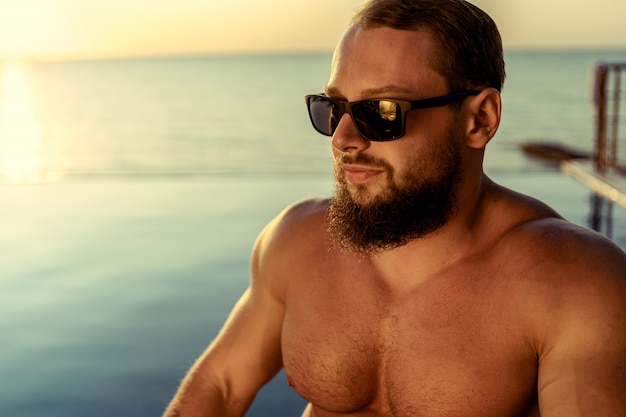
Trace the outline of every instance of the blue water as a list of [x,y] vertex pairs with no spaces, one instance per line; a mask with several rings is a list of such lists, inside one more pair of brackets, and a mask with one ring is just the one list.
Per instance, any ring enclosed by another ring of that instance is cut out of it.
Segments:
[[[62,178],[101,175],[159,175],[302,174],[327,172],[329,152],[326,139],[311,130],[304,106],[303,95],[323,90],[328,77],[330,55],[204,57],[37,64],[30,66],[29,71],[37,118],[42,128],[39,171],[43,177],[50,173]],[[592,100],[593,65],[599,60],[626,60],[626,52],[551,53],[547,52],[512,52],[507,54],[508,79],[503,92],[504,104],[503,119],[499,134],[490,145],[486,160],[487,170],[528,170],[536,167],[518,153],[518,145],[530,140],[553,141],[588,149],[592,148],[594,114]]]
[[[189,366],[217,332],[230,309],[247,284],[249,253],[257,233],[278,211],[296,199],[332,193],[327,140],[310,129],[302,96],[322,90],[329,72],[329,54],[299,56],[206,57],[33,64],[27,66],[32,115],[23,120],[38,125],[29,147],[21,148],[22,167],[28,175],[20,181],[8,176],[7,160],[0,156],[0,172],[6,175],[0,189],[0,262],[3,271],[0,280],[0,376],[0,415],[20,417],[159,416]],[[543,199],[575,223],[587,224],[589,191],[550,166],[524,156],[517,147],[527,141],[554,141],[591,151],[593,145],[592,66],[599,59],[626,61],[626,53],[575,53],[517,52],[507,54],[509,77],[504,92],[504,116],[500,132],[489,146],[485,168],[495,180]],[[249,416],[299,416],[305,403],[287,387],[282,374],[259,394]],[[623,213],[616,209],[619,244],[626,248]],[[0,151],[10,155],[13,140],[4,129]],[[7,124],[9,108],[0,113],[0,125]],[[4,89],[0,102],[10,96]]]
[[70,176],[107,175],[179,175],[320,173],[328,170],[328,153],[324,138],[315,134],[309,126],[303,97],[306,93],[322,89],[328,73],[328,56],[307,56],[200,58],[143,60],[39,65],[33,68],[34,89],[45,131],[45,170],[60,170]]

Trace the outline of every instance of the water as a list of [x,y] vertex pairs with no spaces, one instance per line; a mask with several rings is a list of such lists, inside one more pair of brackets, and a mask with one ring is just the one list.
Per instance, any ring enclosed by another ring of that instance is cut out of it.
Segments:
[[[28,67],[34,119],[40,132],[28,155],[38,161],[31,165],[30,179],[49,180],[96,176],[248,175],[269,174],[288,175],[327,172],[329,152],[326,140],[311,129],[305,110],[303,96],[308,93],[321,91],[328,78],[330,55],[313,55],[205,57],[35,64]],[[553,53],[541,52],[517,52],[507,54],[509,76],[503,93],[504,109],[500,132],[489,148],[486,163],[487,170],[527,170],[537,167],[517,153],[519,144],[530,140],[555,141],[591,150],[593,133],[593,111],[591,92],[593,64],[600,59],[626,61],[626,52]]]
[[[5,65],[0,112],[0,225],[0,262],[3,267],[0,289],[1,384],[0,414],[18,417],[159,416],[188,367],[216,333],[235,300],[247,285],[249,253],[257,233],[278,211],[296,199],[331,193],[328,141],[310,128],[302,96],[322,90],[329,72],[329,54],[293,56],[206,57],[33,64],[24,67]],[[593,145],[592,66],[599,59],[626,61],[626,53],[555,53],[518,52],[507,54],[509,76],[504,92],[504,115],[500,132],[489,146],[485,168],[494,179],[545,200],[573,222],[587,223],[589,194],[580,184],[557,173],[553,167],[524,156],[517,147],[527,141],[554,141],[591,151]],[[261,392],[249,416],[299,415],[304,403],[287,387],[282,374]],[[617,209],[617,242],[626,247],[623,213]]]
[[51,173],[65,177],[101,175],[180,175],[321,173],[327,170],[328,154],[324,139],[314,134],[309,127],[303,97],[306,92],[320,90],[328,73],[328,56],[295,56],[273,57],[200,58],[48,64],[31,67],[35,100],[39,109],[38,116],[44,128],[41,169],[44,176]]

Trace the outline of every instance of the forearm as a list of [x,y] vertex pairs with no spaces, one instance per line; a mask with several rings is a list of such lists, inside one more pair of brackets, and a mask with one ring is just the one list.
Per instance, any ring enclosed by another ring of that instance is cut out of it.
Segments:
[[228,397],[228,393],[226,393],[215,384],[201,382],[201,377],[197,374],[189,374],[183,382],[162,417],[212,417],[216,416],[225,417],[243,417],[249,405]]

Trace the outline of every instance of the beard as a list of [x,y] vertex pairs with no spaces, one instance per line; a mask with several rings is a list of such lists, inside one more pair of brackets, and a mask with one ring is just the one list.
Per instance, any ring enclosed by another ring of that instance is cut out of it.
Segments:
[[[333,241],[343,249],[367,255],[373,255],[401,247],[413,240],[431,235],[445,225],[457,209],[457,203],[454,190],[461,176],[462,147],[450,136],[447,149],[433,149],[424,156],[411,164],[397,182],[394,178],[394,169],[386,162],[360,153],[353,157],[347,154],[335,160],[336,189],[328,211],[329,230]],[[357,186],[353,195],[350,190],[341,167],[342,163],[355,163],[384,169],[388,180],[387,188],[367,201],[367,191],[365,186]]]

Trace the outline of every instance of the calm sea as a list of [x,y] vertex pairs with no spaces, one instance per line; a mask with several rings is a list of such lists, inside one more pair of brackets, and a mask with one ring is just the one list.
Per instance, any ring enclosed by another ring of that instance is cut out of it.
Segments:
[[[2,131],[0,169],[7,180],[56,181],[60,179],[101,176],[273,175],[324,174],[328,172],[329,151],[327,141],[310,128],[303,100],[305,94],[322,90],[328,78],[330,55],[313,55],[201,57],[31,64],[4,72],[6,78],[20,78],[14,73],[23,71],[25,83],[5,82],[0,124],[18,118],[23,123]],[[527,170],[537,168],[518,152],[518,144],[530,141],[552,141],[587,149],[592,149],[593,115],[592,100],[593,66],[598,60],[626,61],[626,52],[516,52],[507,54],[508,78],[504,91],[504,115],[499,134],[489,147],[486,164],[488,170]],[[27,132],[29,141],[18,145]]]
[[[22,64],[8,63],[0,68],[0,259],[2,274],[0,278],[0,417],[62,417],[159,416],[186,370],[219,329],[234,302],[247,285],[249,252],[258,232],[282,207],[297,199],[331,192],[329,142],[310,127],[302,96],[323,90],[329,71],[329,54],[311,55],[206,57]],[[585,223],[589,193],[583,187],[519,152],[519,145],[528,142],[555,142],[589,151],[593,146],[592,68],[598,60],[626,61],[626,52],[516,52],[507,54],[509,76],[504,91],[504,116],[499,134],[489,145],[485,168],[496,179],[546,200],[574,221]],[[289,389],[282,374],[260,393],[250,412],[250,417],[299,416],[305,403]]]

